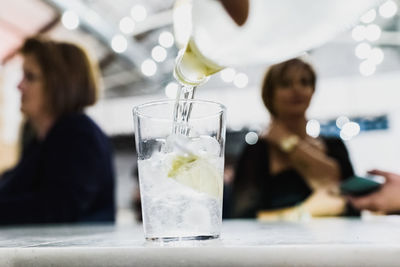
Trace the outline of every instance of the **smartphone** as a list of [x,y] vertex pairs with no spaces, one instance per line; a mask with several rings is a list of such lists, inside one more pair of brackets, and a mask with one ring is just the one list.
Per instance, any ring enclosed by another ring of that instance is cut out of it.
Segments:
[[341,182],[340,186],[340,190],[343,195],[359,196],[366,195],[375,191],[379,189],[385,181],[385,178],[382,176],[373,175],[369,175],[364,177],[360,176],[353,176]]

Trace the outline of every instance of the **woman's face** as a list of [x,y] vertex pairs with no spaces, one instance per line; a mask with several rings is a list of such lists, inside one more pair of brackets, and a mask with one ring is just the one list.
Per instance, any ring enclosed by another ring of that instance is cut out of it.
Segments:
[[275,92],[273,102],[273,106],[277,117],[298,116],[304,116],[307,109],[310,103],[314,90],[312,82],[310,73],[303,68],[299,67],[290,67],[285,74],[282,84],[278,85],[275,89]]
[[44,84],[42,72],[37,62],[37,61],[33,55],[25,55],[23,65],[23,77],[18,86],[21,93],[21,111],[29,118],[36,118],[41,116],[45,111],[45,99],[43,90]]

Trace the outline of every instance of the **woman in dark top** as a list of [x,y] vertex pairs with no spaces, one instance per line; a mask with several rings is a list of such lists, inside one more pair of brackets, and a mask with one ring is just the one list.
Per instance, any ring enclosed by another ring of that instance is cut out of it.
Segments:
[[261,217],[269,211],[274,211],[278,209],[294,207],[302,203],[302,208],[312,215],[317,216],[346,214],[346,204],[344,199],[333,192],[338,190],[339,181],[353,175],[353,169],[345,146],[340,139],[323,137],[317,138],[310,137],[306,132],[307,121],[305,115],[315,90],[316,76],[311,66],[300,59],[293,59],[282,63],[271,66],[265,77],[262,89],[262,98],[271,115],[271,122],[267,132],[261,135],[256,145],[246,146],[238,162],[233,188],[233,217]]
[[0,181],[0,224],[55,223],[78,222],[113,222],[115,218],[114,174],[110,143],[102,131],[83,111],[85,107],[96,102],[97,88],[94,73],[87,56],[82,49],[72,44],[47,40],[40,37],[26,39],[21,51],[24,58],[23,69],[23,77],[18,87],[21,93],[21,110],[36,135],[25,143],[21,158],[16,166],[2,175]]

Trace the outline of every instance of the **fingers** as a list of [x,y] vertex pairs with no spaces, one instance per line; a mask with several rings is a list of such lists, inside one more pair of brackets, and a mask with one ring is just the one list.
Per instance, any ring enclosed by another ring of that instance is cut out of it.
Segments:
[[371,194],[363,197],[349,197],[349,200],[354,207],[360,210],[367,209],[365,210],[377,211],[378,209],[377,205],[376,198],[375,194]]
[[392,173],[376,169],[374,169],[367,172],[370,174],[375,175],[379,175],[387,177],[388,176]]
[[245,23],[248,17],[249,9],[249,1],[238,0],[232,1],[234,0],[221,0],[222,3],[227,12],[238,25],[241,26]]

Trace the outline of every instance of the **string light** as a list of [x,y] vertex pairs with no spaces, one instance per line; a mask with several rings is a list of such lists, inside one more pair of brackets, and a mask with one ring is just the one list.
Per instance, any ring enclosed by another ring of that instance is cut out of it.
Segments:
[[127,40],[123,35],[119,34],[118,34],[114,36],[111,41],[111,48],[117,53],[122,53],[126,51],[128,44]]
[[79,18],[79,17],[74,11],[68,10],[63,13],[61,20],[64,27],[70,30],[73,30],[78,28],[80,23]]

